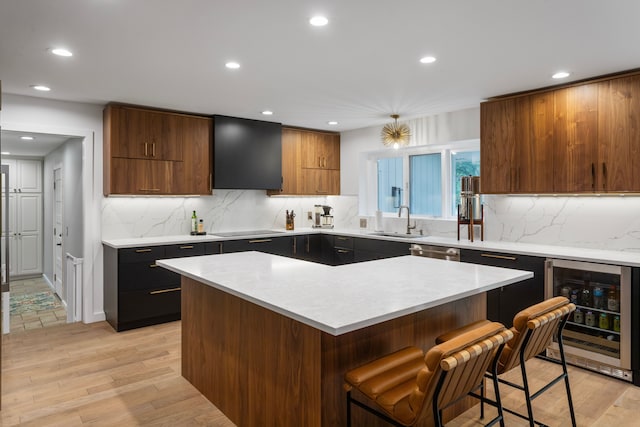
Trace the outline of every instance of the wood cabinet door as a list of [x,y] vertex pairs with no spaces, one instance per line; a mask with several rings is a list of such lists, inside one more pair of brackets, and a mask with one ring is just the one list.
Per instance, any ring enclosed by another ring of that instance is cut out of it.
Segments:
[[504,100],[481,103],[481,192],[487,194],[499,194],[510,193],[514,191],[514,172],[513,163],[515,155],[515,139],[516,111],[514,98]]
[[335,134],[321,132],[307,131],[301,131],[302,168],[333,169],[340,169],[340,146],[339,135]]
[[613,191],[640,191],[640,123],[638,117],[640,117],[640,76],[631,76],[598,83],[598,139],[599,143],[598,162],[596,169],[596,191],[600,192]]
[[596,191],[597,171],[598,105],[598,89],[596,84],[587,84],[556,90],[554,94],[555,113],[554,128],[554,191],[561,193],[580,193]]
[[303,169],[301,173],[301,194],[310,195],[340,195],[340,170],[310,169]]
[[134,194],[155,195],[177,194],[178,184],[176,179],[182,175],[182,162],[115,158],[111,160],[112,173],[111,182],[111,193],[116,194]]
[[180,133],[181,144],[184,150],[184,156],[183,168],[184,174],[182,178],[178,180],[178,185],[177,192],[181,194],[210,195],[212,187],[212,140],[213,124],[212,119],[203,117],[177,116],[178,126]]
[[516,123],[515,141],[516,145],[514,164],[515,180],[514,191],[518,193],[552,193],[554,188],[553,177],[553,137],[554,115],[554,98],[553,91],[519,98],[515,100],[516,115],[515,119]]
[[294,129],[282,128],[282,184],[281,193],[294,195],[301,194],[301,166],[301,157],[302,135],[300,131]]
[[107,105],[110,124],[111,156],[116,157],[182,161],[182,142],[180,124],[180,115],[175,114],[128,107]]

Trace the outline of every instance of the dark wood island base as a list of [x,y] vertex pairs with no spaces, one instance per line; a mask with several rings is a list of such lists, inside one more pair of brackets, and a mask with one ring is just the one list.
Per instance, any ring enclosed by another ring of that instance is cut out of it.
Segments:
[[[412,344],[427,350],[432,347],[436,336],[460,326],[486,317],[486,295],[483,293],[351,332],[335,336],[207,285],[183,276],[182,281],[182,375],[238,426],[267,426],[290,427],[346,426],[346,408],[343,376],[345,372],[364,363]],[[385,425],[378,419],[359,409],[353,409],[353,425],[373,427]],[[445,422],[477,402],[470,398],[445,411]]]

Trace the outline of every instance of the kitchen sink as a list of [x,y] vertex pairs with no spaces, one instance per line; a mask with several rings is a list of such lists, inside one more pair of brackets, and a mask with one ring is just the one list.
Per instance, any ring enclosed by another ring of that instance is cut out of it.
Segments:
[[368,235],[381,236],[389,237],[402,238],[408,238],[406,239],[425,237],[425,236],[417,234],[410,234],[395,232],[372,232],[367,234],[370,234]]
[[222,232],[218,232],[208,233],[211,235],[223,237],[231,237],[246,236],[263,235],[272,234],[285,233],[281,231],[267,230],[246,230],[244,231],[236,231]]

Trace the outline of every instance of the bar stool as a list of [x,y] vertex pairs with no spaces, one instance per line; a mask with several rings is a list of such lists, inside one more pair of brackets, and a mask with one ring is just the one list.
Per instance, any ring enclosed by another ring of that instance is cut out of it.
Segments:
[[[515,315],[511,330],[515,336],[506,343],[504,350],[498,357],[497,370],[493,372],[487,371],[486,376],[494,381],[494,389],[498,392],[496,383],[508,385],[524,392],[527,406],[527,416],[504,407],[503,410],[529,421],[530,427],[536,424],[543,425],[534,419],[532,407],[532,401],[560,381],[564,379],[572,426],[576,427],[576,420],[572,400],[567,368],[563,345],[562,332],[569,316],[577,308],[566,298],[561,296],[552,298],[529,307]],[[555,333],[561,360],[559,362],[545,357],[540,358],[555,363],[560,363],[563,373],[531,395],[528,381],[525,362],[533,357],[540,355],[550,344]],[[465,334],[475,329],[484,327],[490,321],[482,320],[471,324],[438,337],[436,343],[441,344]],[[509,371],[520,365],[523,385],[519,385],[497,377]],[[484,413],[484,402],[500,407],[499,392],[495,402],[485,398],[481,399],[481,414]],[[484,398],[484,388],[481,392]]]
[[[496,322],[489,322],[432,348],[425,355],[421,349],[414,347],[408,347],[347,372],[345,376],[345,388],[347,392],[347,425],[351,427],[351,404],[358,406],[396,426],[412,426],[424,419],[433,418],[435,426],[442,426],[442,410],[479,387],[483,380],[484,373],[492,362],[496,361],[506,342],[513,338],[513,332]],[[502,412],[498,404],[498,416],[486,425],[492,425],[499,421],[502,425]],[[352,396],[352,391],[358,395],[357,399]]]

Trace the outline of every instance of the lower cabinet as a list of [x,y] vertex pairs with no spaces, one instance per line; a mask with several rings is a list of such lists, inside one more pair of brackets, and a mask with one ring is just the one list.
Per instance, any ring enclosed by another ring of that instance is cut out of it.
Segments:
[[121,331],[180,319],[181,301],[181,276],[154,264],[157,259],[204,255],[205,251],[205,243],[117,249],[104,245],[104,307],[107,320],[116,331]]
[[356,238],[354,248],[355,262],[361,262],[407,255],[410,255],[410,243],[364,238]]
[[460,256],[461,262],[465,262],[507,268],[529,271],[533,272],[534,277],[521,282],[487,292],[487,319],[505,324],[509,329],[512,325],[513,319],[518,312],[529,306],[544,300],[544,288],[545,258],[484,251],[461,249]]
[[207,255],[250,251],[257,251],[275,255],[288,256],[294,256],[294,251],[295,239],[290,235],[285,237],[273,237],[263,238],[241,239],[218,242],[207,242],[205,252]]

